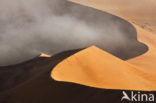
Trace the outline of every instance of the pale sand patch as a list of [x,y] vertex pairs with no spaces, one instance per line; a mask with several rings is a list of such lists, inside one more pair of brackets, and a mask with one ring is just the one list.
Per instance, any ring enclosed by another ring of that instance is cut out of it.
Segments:
[[40,57],[50,57],[52,56],[44,53],[42,53],[41,52]]

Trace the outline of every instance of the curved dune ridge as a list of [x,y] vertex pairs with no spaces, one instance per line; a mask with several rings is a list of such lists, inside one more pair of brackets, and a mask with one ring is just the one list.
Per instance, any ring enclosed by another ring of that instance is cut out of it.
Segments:
[[144,72],[122,60],[96,47],[93,46],[79,52],[68,58],[59,64],[55,67],[51,74],[52,78],[53,78],[58,81],[68,81],[81,84],[99,88],[112,89],[141,90],[148,90],[146,91],[156,90],[156,85],[150,81],[149,81]]
[[[122,29],[122,34],[126,35],[127,38],[132,37],[133,42],[128,43],[125,48],[119,47],[117,53],[110,50],[106,48],[101,48],[106,44],[102,42],[102,45],[93,46],[86,49],[80,51],[80,49],[63,52],[52,56],[47,54],[43,53],[38,57],[26,62],[11,66],[0,67],[0,82],[2,83],[0,86],[0,103],[61,103],[65,102],[72,103],[121,103],[122,91],[132,92],[128,90],[131,90],[147,91],[147,93],[155,93],[156,89],[156,64],[154,63],[156,59],[156,35],[152,33],[154,30],[154,26],[145,22],[144,21],[147,15],[143,14],[135,19],[134,18],[138,12],[133,13],[133,12],[128,11],[133,7],[132,2],[130,9],[128,9],[129,5],[125,5],[126,1],[124,0],[69,0],[71,1],[78,2],[85,5],[85,6],[70,2],[65,3],[67,7],[63,7],[64,10],[62,12],[62,8],[57,11],[58,15],[68,13],[94,27],[102,27],[106,25],[106,27],[111,27],[107,23],[103,24],[103,22],[108,20],[107,19],[103,19],[104,15],[111,15],[108,17],[114,17],[113,21],[120,20],[113,16],[116,15],[127,20],[121,20],[121,24],[119,28]],[[149,22],[154,22],[154,16],[152,17],[149,13],[148,17],[151,17]],[[125,11],[131,13],[125,16],[122,11],[122,10],[127,10]],[[83,11],[78,16],[77,12],[79,11]],[[149,51],[147,52],[146,44],[149,48]],[[133,45],[136,41],[138,45]],[[154,5],[156,4],[151,4],[151,0],[149,5]],[[71,10],[72,6],[76,7]],[[107,12],[115,15],[107,14]],[[90,20],[87,16],[91,16]],[[87,7],[88,6],[94,7],[93,8]],[[146,2],[148,6],[149,2]],[[139,17],[142,17],[141,21]],[[59,8],[62,6],[57,6]],[[135,8],[134,11],[138,9]],[[117,27],[115,25],[114,29]],[[140,41],[138,43],[137,39]],[[93,14],[95,15],[88,15]]]
[[[131,3],[134,4],[136,2],[134,1],[129,0],[125,2],[123,0],[113,1],[115,0],[110,0],[110,1],[106,3],[107,0],[99,1],[101,0],[94,0],[96,1],[90,0],[70,0],[84,5],[85,5],[104,11],[106,11],[122,18],[123,18],[132,24],[136,28],[138,39],[141,42],[145,43],[149,48],[148,52],[147,52],[144,54],[135,58],[131,59],[126,62],[128,62],[134,65],[134,66],[138,66],[142,70],[145,72],[149,73],[150,75],[147,74],[146,77],[152,81],[156,81],[156,63],[155,65],[156,57],[156,36],[153,31],[148,31],[133,23],[134,22],[139,22],[142,24],[147,20],[151,21],[150,22],[150,24],[154,22],[154,21],[156,21],[155,15],[156,16],[153,12],[155,9],[156,2],[152,0],[150,1],[145,0],[139,1],[139,2],[143,3],[140,5],[147,5],[147,7],[140,10],[139,8],[141,8],[140,6],[136,7],[137,9],[130,8],[133,6],[138,5],[136,4],[134,5],[129,5],[129,2],[133,2]],[[126,9],[131,12],[128,15],[124,12],[120,12],[125,10]],[[126,4],[128,6],[121,6],[122,3]],[[109,6],[110,7],[114,7],[111,9],[106,8]],[[142,11],[143,10],[143,11],[141,14],[138,12]],[[138,13],[141,15],[136,15],[136,13]],[[117,9],[119,10],[117,11],[113,11]],[[138,19],[134,19],[135,16]],[[116,5],[113,5],[114,4]],[[140,20],[142,21],[139,21]]]
[[[138,9],[136,9],[131,8],[132,6],[122,6],[120,5],[124,3],[128,5],[130,5],[127,3],[132,2],[134,5],[135,1],[127,0],[129,1],[125,2],[123,0],[113,1],[115,0],[110,0],[109,2],[106,0],[100,1],[102,0],[70,0],[70,1],[78,3],[95,8],[103,11],[108,12],[115,15],[125,19],[126,20],[132,24],[136,28],[138,39],[139,41],[144,43],[149,47],[149,51],[141,56],[139,56],[127,61],[135,65],[140,66],[144,68],[151,69],[149,68],[153,69],[156,68],[156,65],[153,63],[156,59],[156,36],[153,32],[147,31],[141,28],[137,25],[132,22],[138,22],[139,21],[138,19],[143,19],[141,23],[143,24],[146,19],[153,20],[154,23],[155,19],[156,21],[155,16],[153,13],[150,15],[144,15],[148,13],[145,9],[146,8],[142,9],[145,11],[141,14],[143,15],[136,15],[136,12],[140,12],[139,6]],[[147,7],[148,9],[146,10],[152,9],[156,9],[151,5],[156,5],[156,2],[152,1],[147,2],[147,0],[143,0],[144,4],[145,5],[149,5]],[[126,15],[126,13],[120,11],[125,11],[125,9],[126,9],[132,12],[128,15]],[[139,18],[134,21],[133,21],[133,17],[136,17]],[[147,62],[145,63],[137,64],[140,62]],[[112,7],[112,9],[108,9],[107,7]],[[114,11],[117,9],[118,9],[118,11]],[[134,14],[133,12],[134,10]],[[146,1],[146,4],[145,3]],[[142,17],[143,16],[145,17]]]
[[[58,65],[52,72],[52,76],[55,80],[73,82],[82,84],[95,87],[111,89],[118,89],[139,90],[156,90],[156,68],[156,64],[154,63],[156,59],[156,35],[150,32],[139,27],[139,26],[132,23],[131,19],[129,19],[132,15],[127,18],[123,15],[125,14],[120,15],[120,11],[116,11],[115,13],[113,9],[106,9],[107,6],[104,6],[108,3],[102,3],[106,0],[102,1],[98,0],[94,1],[90,0],[70,0],[88,6],[89,6],[114,14],[127,20],[135,26],[138,36],[138,40],[144,43],[149,46],[149,51],[146,53],[140,56],[124,62],[121,60],[114,58],[113,58],[109,55],[111,54],[105,55],[104,51],[101,57],[98,53],[101,52],[95,49],[95,47],[91,48],[89,48],[72,57],[67,59],[63,62]],[[120,7],[121,12],[126,7],[122,6],[124,7]],[[114,6],[110,3],[109,7],[113,7]],[[97,51],[91,54],[94,50]],[[117,8],[120,5],[116,5]],[[114,65],[115,62],[118,65]],[[96,58],[94,57],[96,54]],[[120,1],[123,2],[122,0]],[[114,1],[117,2],[119,1]],[[129,65],[132,64],[131,66]]]

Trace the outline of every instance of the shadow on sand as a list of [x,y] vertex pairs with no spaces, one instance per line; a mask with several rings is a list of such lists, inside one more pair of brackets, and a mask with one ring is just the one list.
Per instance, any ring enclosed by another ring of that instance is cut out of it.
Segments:
[[[29,61],[16,65],[5,67],[0,67],[0,103],[121,103],[122,90],[110,90],[100,89],[84,86],[77,84],[72,83],[58,82],[54,80],[49,76],[53,68],[60,62],[71,55],[72,55],[80,50],[73,50],[65,52],[60,53],[50,58],[44,58],[38,57]],[[64,2],[59,5],[63,5],[61,9],[56,10],[56,15],[63,15],[67,13],[81,20],[94,27],[99,28],[109,25],[109,21],[107,21],[107,17],[112,17],[115,23],[116,22],[120,21],[120,29],[125,36],[133,42],[127,42],[126,47],[122,47],[122,46],[115,51],[113,51],[105,46],[105,38],[101,37],[101,40],[95,45],[116,56],[124,60],[132,58],[140,55],[144,53],[148,50],[148,47],[137,40],[137,33],[135,28],[131,24],[124,20],[110,14],[91,8],[83,6],[69,2]],[[80,11],[79,15],[76,13]],[[74,7],[74,10],[70,9]],[[113,47],[116,45],[110,45]],[[129,92],[131,91],[126,91]]]

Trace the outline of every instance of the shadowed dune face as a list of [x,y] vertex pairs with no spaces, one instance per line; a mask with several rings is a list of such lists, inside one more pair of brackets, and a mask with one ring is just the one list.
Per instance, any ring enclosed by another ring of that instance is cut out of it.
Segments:
[[18,63],[30,59],[34,57],[42,52],[53,55],[59,53],[63,51],[81,48],[85,48],[90,46],[95,45],[112,54],[124,60],[132,58],[140,55],[144,53],[148,50],[148,47],[137,40],[137,34],[135,28],[129,23],[124,20],[117,17],[113,15],[91,8],[72,3],[64,0],[50,0],[52,1],[44,0],[35,0],[21,1],[17,0],[11,5],[8,0],[2,0],[0,3],[2,9],[0,9],[1,13],[0,18],[0,34],[1,32],[0,39],[0,65],[9,65]]
[[96,47],[92,46],[79,52],[68,58],[63,61],[55,67],[51,74],[51,77],[58,81],[60,81],[71,82],[85,85],[93,87],[109,89],[132,90],[139,90],[143,91],[143,90],[147,91],[156,90],[155,80],[152,81],[144,75],[147,75],[152,76],[142,70],[135,67],[129,64],[125,61],[123,61]]
[[[71,51],[58,54],[53,56],[49,58],[37,58],[27,62],[20,64],[12,66],[6,67],[0,67],[0,82],[4,84],[0,86],[0,103],[42,103],[74,103],[121,103],[122,91],[118,90],[106,90],[94,88],[89,87],[71,83],[58,82],[50,78],[51,69],[55,67],[61,61],[71,55],[77,52],[78,50],[75,51]],[[107,38],[99,33],[100,37],[95,39],[97,40],[94,44],[107,51],[123,59],[128,59],[134,57],[143,53],[147,51],[147,46],[137,41],[137,34],[133,26],[127,22],[111,15],[107,13],[103,13],[94,9],[67,2],[60,1],[58,5],[63,5],[60,7],[52,3],[52,2],[47,4],[56,9],[52,12],[59,17],[61,16],[68,15],[66,20],[68,21],[69,19],[68,17],[69,15],[77,21],[81,20],[83,23],[95,28],[99,31],[99,29],[104,30],[100,28],[103,27],[108,28],[113,25],[111,30],[107,29],[109,35],[114,36],[114,38],[107,36]],[[141,84],[142,82],[141,88],[148,88],[148,90],[155,88],[155,86],[148,85],[154,82],[147,82],[149,74],[142,77],[134,75],[133,80],[134,78],[140,81],[131,82],[132,79],[130,75],[125,78],[121,78],[117,77],[118,78],[124,80],[128,79],[131,84],[129,85],[133,87],[133,84]],[[64,47],[60,49],[54,47],[59,45],[49,45],[54,48],[46,49],[45,44],[49,44],[49,41],[45,43],[43,42],[44,40],[38,35],[36,36],[43,41],[39,47],[44,47],[43,51],[54,53],[58,53],[67,49],[73,49],[71,45],[65,47],[60,44],[59,47]],[[118,42],[122,39],[114,35],[115,30],[121,30],[120,34],[124,35],[124,40],[126,39],[125,45],[120,45],[124,42]],[[126,65],[124,61],[117,59],[124,64],[124,66],[117,62],[116,64],[124,67],[127,68],[128,62]],[[80,45],[75,48],[87,47],[91,44]],[[88,36],[80,42],[83,44],[87,42]],[[125,71],[132,70],[130,74],[137,69],[130,68]],[[129,74],[123,71],[119,71],[122,75]],[[126,51],[127,47],[131,47],[130,48],[131,53]],[[121,25],[119,26],[114,25],[114,21],[115,21]],[[145,73],[143,72],[138,72],[139,70],[136,72],[140,75]],[[33,22],[34,16],[32,19],[30,16],[29,20]],[[75,46],[74,42],[68,40],[67,45],[70,41]],[[42,51],[42,49],[38,47],[37,51]],[[112,68],[107,67],[107,72]],[[113,67],[112,62],[108,66]],[[109,15],[108,18],[104,16],[101,15]],[[107,22],[111,19],[113,23]],[[47,21],[42,24],[47,25]],[[112,41],[107,41],[108,37]],[[105,58],[105,63],[109,63],[108,62]],[[30,57],[29,54],[24,56]],[[31,47],[35,48],[35,44]],[[36,42],[40,44],[39,40]],[[95,12],[98,14],[94,15],[94,13]],[[70,9],[74,7],[76,9]],[[116,72],[110,72],[114,74]],[[95,78],[98,75],[94,75]],[[140,85],[137,89],[140,89]],[[132,35],[128,35],[127,32],[130,34]],[[81,13],[76,13],[79,11]],[[84,30],[83,28],[79,30]],[[151,93],[156,93],[154,92],[149,92]],[[95,21],[95,17],[97,20]],[[105,24],[103,24],[103,20]],[[93,24],[95,23],[95,27]],[[70,39],[73,40],[77,39]],[[51,39],[51,38],[45,40]],[[41,1],[43,0],[38,0]],[[56,1],[58,4],[57,0]],[[41,29],[36,29],[39,30]],[[128,84],[123,84],[126,85]]]
[[[0,92],[0,103],[51,103],[100,103],[121,103],[121,97],[123,96],[122,91],[123,90],[107,90],[94,88],[80,85],[72,83],[68,83],[60,82],[53,80],[50,76],[52,68],[53,68],[60,62],[71,55],[72,55],[80,50],[73,50],[75,51],[70,51],[61,53],[50,58],[37,58],[37,60],[32,60],[23,64],[17,65],[12,67],[8,67],[2,70],[2,68],[1,67],[0,72],[1,74],[3,70],[3,74],[5,73],[5,75],[9,73],[4,71],[6,71],[10,70],[10,74],[6,76],[9,76],[10,81],[18,81],[16,85],[12,85],[11,88],[8,89],[2,92]],[[13,77],[13,74],[19,75],[20,74],[16,72],[15,73],[13,68],[16,68],[21,71],[20,75],[24,77],[25,78],[17,78]],[[8,81],[7,79],[3,82],[3,86],[6,82],[6,85]],[[151,93],[156,94],[156,92],[141,92],[144,93]],[[126,91],[126,93],[130,93],[132,91]],[[29,70],[26,74],[27,69],[29,69]]]
[[46,75],[49,77],[50,80],[50,72],[53,67],[54,66],[64,59],[71,55],[72,55],[80,50],[71,50],[73,51],[68,51],[60,53],[51,57],[37,57],[33,59],[26,62],[21,63],[16,65],[4,67],[0,67],[0,84],[1,82],[0,89],[0,93],[4,92],[3,91],[11,89],[23,83],[28,80],[30,80],[30,79],[35,77],[35,76],[40,74],[40,73],[44,72],[48,69],[49,70],[49,74]]
[[[55,67],[61,61],[71,55],[77,52],[77,51],[71,51],[58,54],[49,58],[37,58],[27,62],[20,64],[8,67],[0,67],[0,82],[4,83],[0,87],[0,103],[39,103],[64,103],[62,102],[69,103],[121,103],[122,91],[120,90],[106,90],[94,88],[89,87],[71,83],[58,82],[50,78],[51,69]],[[147,47],[143,44],[137,41],[137,34],[134,28],[129,23],[124,21],[120,19],[118,20],[123,22],[118,23],[122,26],[117,26],[117,30],[121,30],[123,32],[120,34],[124,35],[124,39],[130,39],[130,43],[126,42],[124,46],[119,43],[121,42],[116,42],[116,39],[122,40],[118,38],[113,34],[111,34],[116,27],[116,25],[111,28],[111,30],[107,30],[111,33],[108,35],[114,36],[113,40],[114,40],[116,44],[118,43],[121,45],[116,45],[111,42],[112,37],[110,42],[109,47],[105,45],[108,38],[100,36],[94,44],[99,46],[101,48],[108,51],[113,54],[123,59],[127,59],[127,55],[131,55],[128,59],[136,56],[141,54],[146,51],[147,51]],[[63,16],[69,14],[73,16],[77,20],[81,20],[85,23],[89,24],[89,26],[94,27],[94,22],[97,28],[104,27],[110,25],[108,21],[101,18],[99,16],[105,15],[109,15],[108,19],[111,17],[112,21],[118,21],[117,18],[109,14],[98,11],[94,9],[67,2],[60,1],[59,6],[60,4],[62,8],[56,5],[52,7],[56,8],[54,13],[58,16]],[[154,82],[147,82],[149,75],[144,75],[142,79],[139,76],[134,75],[133,80],[134,78],[140,81],[135,81],[135,83],[130,80],[132,80],[131,76],[124,76],[127,78],[122,78],[116,77],[122,80],[129,78],[131,85],[133,88],[133,84],[138,84],[137,86],[142,83],[141,88],[148,88],[148,91],[156,87],[151,86],[148,85]],[[128,72],[124,72],[123,68],[127,68],[128,62],[126,65],[124,61],[117,59],[124,64],[124,66],[118,62],[115,64],[123,66],[120,70],[122,69],[123,71],[119,71],[122,75],[128,74]],[[63,50],[70,49],[67,47],[59,46],[64,48],[58,50],[56,45],[50,45],[56,50],[56,53]],[[132,49],[129,50],[134,54],[127,54],[131,52],[125,52],[128,46]],[[133,74],[132,72],[136,70],[130,67],[126,71],[132,70],[129,74]],[[105,63],[108,63],[110,67],[115,66],[108,62],[106,57]],[[139,70],[135,73],[138,75],[144,74],[144,72],[138,72]],[[79,11],[80,9],[81,13],[77,15],[76,11]],[[41,47],[46,45],[42,41]],[[117,73],[113,72],[112,76],[119,72],[116,69]],[[71,5],[76,9],[71,10]],[[107,67],[107,72],[112,68]],[[94,11],[99,14],[94,15]],[[127,35],[127,31],[129,33],[133,35]],[[48,51],[45,47],[43,51]],[[55,4],[48,3],[48,5],[53,5]],[[81,47],[89,46],[89,44],[83,46]],[[106,76],[110,77],[106,73],[105,77]],[[94,58],[88,60],[92,61]],[[149,92],[155,94],[156,92]],[[92,18],[88,19],[88,16]],[[96,20],[95,22],[95,18],[99,18]],[[128,29],[122,29],[126,27]],[[117,49],[113,48],[117,46]],[[93,78],[97,76],[95,74]],[[140,85],[137,89],[140,89]],[[110,48],[112,45],[113,49]],[[87,9],[89,11],[84,11]],[[104,21],[105,25],[103,23],[103,19]],[[127,83],[123,85],[128,85]],[[143,93],[148,93],[147,91]],[[128,27],[125,25],[129,25]],[[82,9],[79,8],[86,8]],[[69,41],[72,43],[74,42]],[[80,42],[84,43],[83,41]],[[116,79],[115,77],[112,78]],[[64,8],[64,10],[61,9]],[[29,19],[30,20],[33,18]]]
[[[155,84],[156,78],[156,63],[155,65],[156,57],[156,36],[154,31],[148,31],[147,28],[143,28],[138,24],[137,24],[139,21],[142,25],[143,23],[148,21],[150,25],[148,26],[150,26],[152,22],[155,26],[155,20],[156,20],[155,16],[156,16],[154,12],[152,11],[156,9],[154,5],[156,5],[156,1],[154,0],[143,0],[139,1],[129,0],[120,0],[112,1],[114,0],[109,0],[109,2],[106,0],[84,0],[72,0],[72,1],[95,8],[100,9],[98,10],[106,11],[110,13],[118,16],[127,20],[133,24],[137,31],[138,36],[138,40],[146,44],[149,48],[148,52],[143,55],[131,59],[127,61],[129,63],[140,68],[140,70],[145,72],[147,73],[146,76],[151,82]],[[135,7],[133,9],[133,2]],[[122,6],[123,4],[124,2],[124,6]],[[146,8],[144,7],[146,4]],[[133,18],[135,21],[134,23]],[[130,4],[128,3],[131,2]],[[111,8],[113,9],[110,9]],[[117,11],[114,11],[115,10]]]

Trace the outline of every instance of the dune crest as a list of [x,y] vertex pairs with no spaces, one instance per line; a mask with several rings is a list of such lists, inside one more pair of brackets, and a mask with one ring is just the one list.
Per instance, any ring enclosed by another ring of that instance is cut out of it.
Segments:
[[130,65],[125,61],[121,60],[114,56],[94,46],[93,46],[81,51],[66,59],[55,67],[51,74],[51,77],[58,81],[74,82],[75,83],[86,85],[93,87],[109,89],[115,89],[134,90],[145,90],[149,91],[152,90],[156,90],[156,85],[155,85],[147,80],[144,76],[145,73],[136,68],[131,65]]
[[[127,62],[135,66],[140,68],[142,72],[143,71],[147,73],[145,76],[148,79],[154,84],[156,84],[154,81],[156,81],[156,63],[155,65],[156,57],[156,35],[154,34],[156,30],[152,24],[156,21],[155,16],[156,18],[156,15],[152,13],[155,8],[156,2],[151,0],[152,1],[144,0],[138,2],[142,2],[143,4],[139,3],[142,5],[138,6],[135,6],[136,5],[140,5],[138,4],[133,5],[135,4],[133,3],[137,1],[135,1],[127,0],[129,1],[120,0],[116,0],[118,1],[110,0],[108,3],[108,0],[70,0],[70,1],[98,9],[112,14],[120,17],[128,21],[129,22],[136,28],[138,40],[143,43],[144,43],[148,46],[149,50],[144,54],[140,56],[127,60]],[[149,31],[147,28],[139,25],[142,25],[153,28]],[[144,8],[144,5],[147,5],[147,8]],[[131,2],[131,4],[127,3],[130,2]],[[145,23],[145,22],[149,22],[150,23]],[[126,13],[127,11],[128,9],[128,13]],[[136,7],[134,8],[133,8],[134,6]],[[143,9],[140,9],[141,8]],[[145,24],[147,25],[144,25]],[[151,25],[148,25],[149,24]]]

